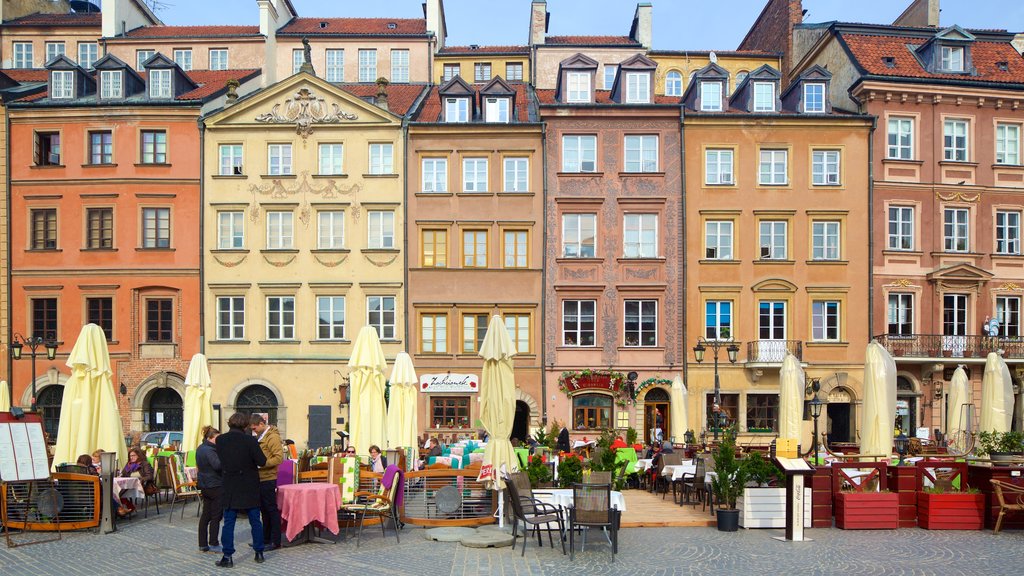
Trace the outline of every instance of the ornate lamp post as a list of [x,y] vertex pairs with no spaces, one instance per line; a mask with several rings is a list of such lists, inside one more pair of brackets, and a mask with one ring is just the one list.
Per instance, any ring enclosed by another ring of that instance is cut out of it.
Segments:
[[904,459],[909,450],[909,439],[905,433],[902,430],[894,442],[899,458],[898,466],[902,466],[904,463]]
[[56,341],[37,336],[27,338],[18,333],[14,333],[10,346],[11,354],[14,360],[21,360],[23,347],[27,346],[31,353],[31,367],[32,371],[31,390],[31,409],[34,413],[36,409],[36,367],[37,351],[41,346],[45,346],[47,359],[53,361],[55,358],[57,347]]
[[819,448],[818,441],[818,419],[821,414],[822,407],[825,403],[821,401],[815,392],[814,398],[809,402],[811,417],[812,415],[814,435],[812,442],[812,453],[813,465],[818,465],[818,452]]
[[710,340],[700,337],[696,345],[693,349],[696,362],[700,365],[704,359],[705,351],[709,348],[713,351],[714,369],[714,398],[712,411],[714,419],[713,440],[717,442],[719,429],[722,425],[722,417],[720,387],[720,380],[718,368],[718,356],[721,348],[725,348],[730,364],[736,364],[739,347],[735,341]]

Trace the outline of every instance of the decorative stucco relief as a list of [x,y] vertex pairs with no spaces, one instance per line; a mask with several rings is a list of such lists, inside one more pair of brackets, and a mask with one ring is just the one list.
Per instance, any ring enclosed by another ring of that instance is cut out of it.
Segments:
[[285,180],[275,179],[266,184],[248,186],[253,198],[250,210],[250,219],[255,223],[259,222],[260,212],[257,195],[268,196],[272,199],[282,200],[294,196],[300,196],[299,219],[306,229],[311,221],[312,209],[308,199],[310,194],[318,196],[323,200],[335,200],[340,199],[344,196],[351,196],[352,204],[349,211],[355,221],[359,221],[361,209],[358,198],[363,186],[359,183],[355,183],[347,187],[340,187],[336,179],[328,179],[322,186],[316,187],[310,181],[310,175],[308,171],[302,171],[294,186],[289,187],[285,185]]
[[310,90],[306,88],[301,88],[290,98],[286,99],[284,103],[275,104],[269,112],[259,115],[254,119],[258,122],[273,124],[294,124],[298,135],[305,139],[312,134],[314,125],[319,124],[335,124],[345,120],[353,121],[359,118],[356,114],[343,112],[337,103],[328,104],[323,98],[316,95]]

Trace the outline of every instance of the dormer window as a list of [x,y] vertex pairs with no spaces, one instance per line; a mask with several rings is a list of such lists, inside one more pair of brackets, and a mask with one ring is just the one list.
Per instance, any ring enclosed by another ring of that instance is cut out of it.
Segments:
[[805,113],[825,113],[825,83],[810,82],[803,85],[803,108]]
[[626,75],[626,103],[650,103],[650,73],[628,72]]
[[941,46],[941,58],[940,65],[942,71],[953,72],[964,72],[964,47]]
[[70,99],[74,97],[74,72],[69,70],[56,70],[51,72],[50,98],[54,99]]
[[469,122],[469,98],[445,98],[445,122]]
[[488,97],[485,100],[485,121],[492,123],[509,123],[509,118],[510,98]]
[[775,90],[773,82],[753,82],[754,96],[754,112],[771,112],[775,111]]
[[590,86],[591,76],[590,72],[567,72],[567,82],[568,86],[567,97],[567,102],[591,102],[590,92],[591,88]]
[[160,69],[156,70],[149,70],[149,97],[155,99],[168,99],[172,97],[171,82],[171,75],[172,71],[169,69]]
[[701,111],[722,111],[722,83],[715,81],[702,81],[700,85],[701,91],[700,97],[701,99]]
[[100,95],[102,99],[114,99],[123,97],[123,72],[119,71],[114,71],[102,70],[100,74],[101,93]]

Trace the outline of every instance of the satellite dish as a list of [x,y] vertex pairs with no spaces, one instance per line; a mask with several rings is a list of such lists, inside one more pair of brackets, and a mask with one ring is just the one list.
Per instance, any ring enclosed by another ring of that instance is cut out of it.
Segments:
[[713,50],[709,55],[709,59],[711,63],[717,64],[717,55]]

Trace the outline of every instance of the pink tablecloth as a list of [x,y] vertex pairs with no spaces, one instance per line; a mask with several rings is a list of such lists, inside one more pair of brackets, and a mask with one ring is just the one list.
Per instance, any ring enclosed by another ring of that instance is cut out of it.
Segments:
[[291,542],[307,525],[315,521],[321,524],[334,534],[339,532],[337,513],[341,505],[341,497],[338,485],[329,483],[304,483],[278,486],[277,501],[282,520],[286,522],[285,537]]

